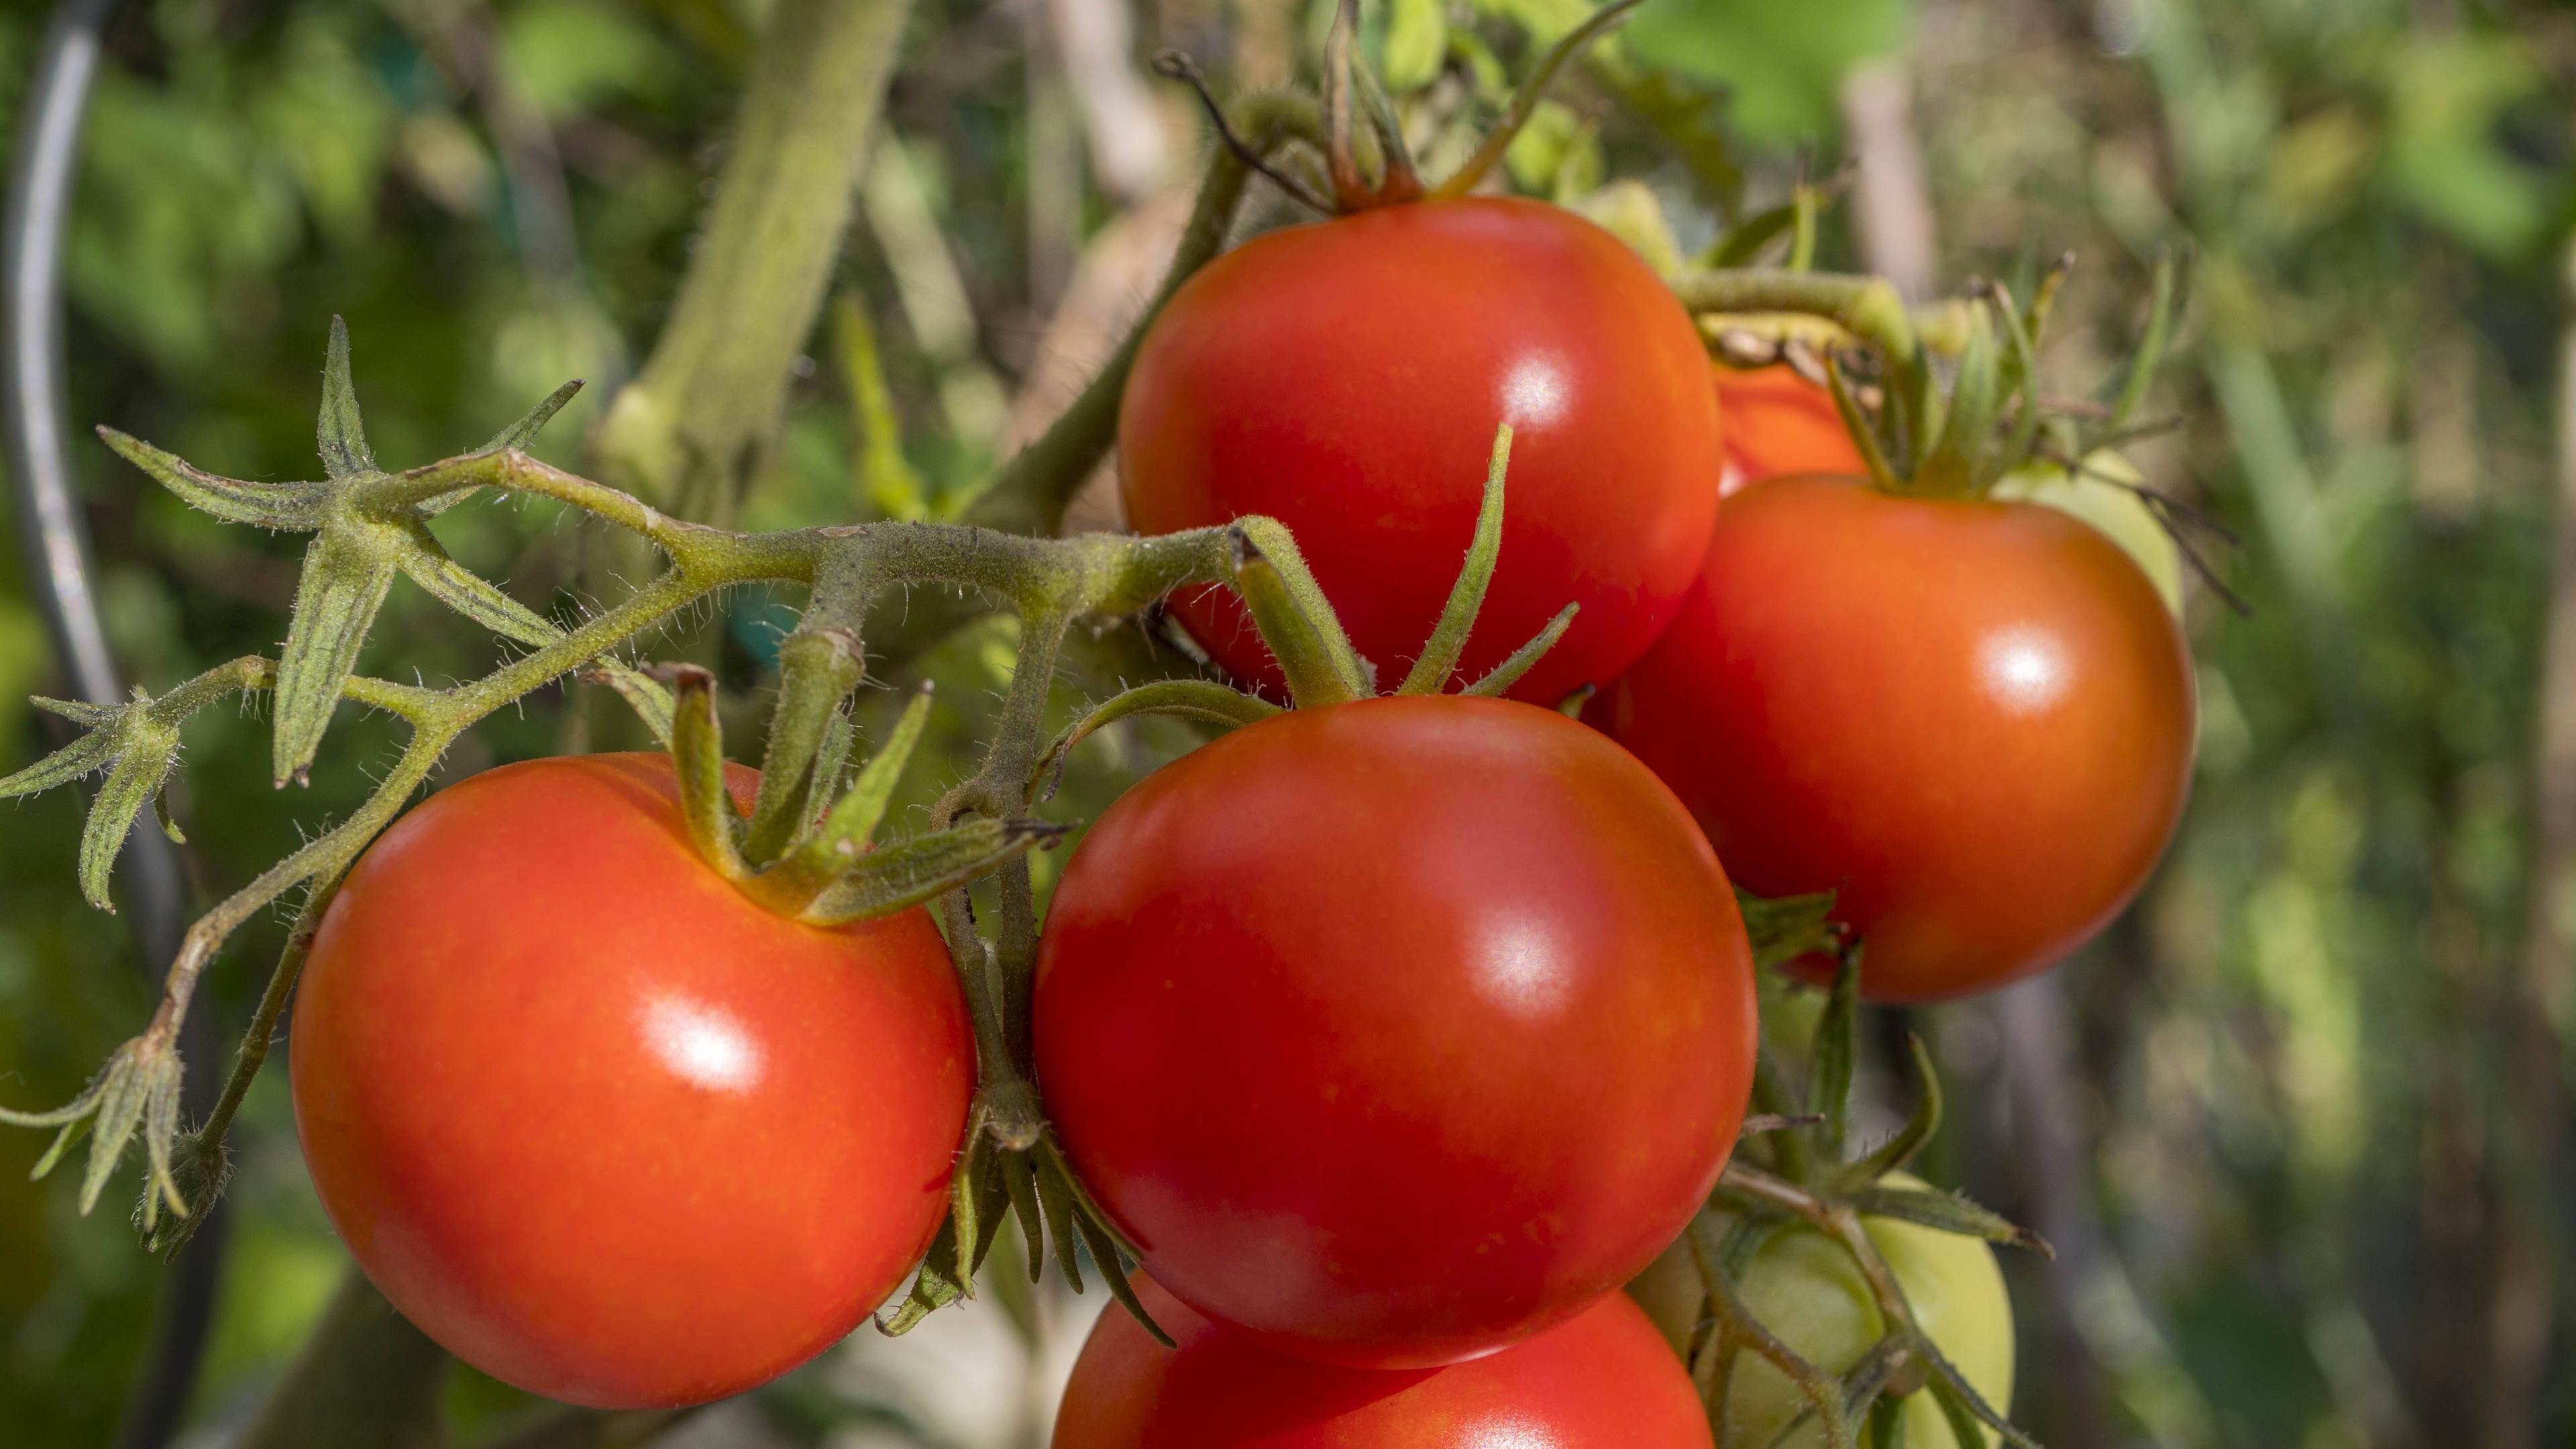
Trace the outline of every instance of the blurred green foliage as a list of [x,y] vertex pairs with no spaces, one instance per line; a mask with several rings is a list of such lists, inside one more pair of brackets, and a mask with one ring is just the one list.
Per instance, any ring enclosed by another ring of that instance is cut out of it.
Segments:
[[[1511,161],[1517,185],[1579,201],[1604,176],[1646,180],[1686,248],[1847,152],[1838,89],[1862,60],[1908,65],[1944,275],[2028,280],[2063,248],[2080,252],[2050,369],[2064,390],[2089,389],[2137,325],[2154,252],[2189,245],[2196,298],[2159,406],[2183,422],[2137,454],[2151,480],[2242,530],[2245,549],[2214,561],[2255,606],[2243,619],[2196,596],[2205,726],[2196,801],[2170,864],[2133,918],[2051,981],[2038,1015],[1985,1003],[1929,1014],[1962,1107],[1933,1167],[2025,1219],[2095,1224],[2094,1250],[2016,1269],[2026,1333],[2022,1419],[2053,1445],[2303,1446],[2462,1443],[2491,1384],[2494,1226],[2518,1204],[2542,1203],[2556,1252],[2576,1250],[2553,1143],[2522,1137],[2522,1102],[2566,1087],[2511,1075],[2515,967],[2531,917],[2539,631],[2553,576],[2550,395],[2575,194],[2576,22],[2564,8],[2490,0],[1652,0],[1603,61],[1567,87]],[[91,112],[68,256],[74,409],[241,477],[307,476],[321,339],[333,312],[349,316],[372,437],[395,465],[468,447],[568,375],[592,379],[541,448],[572,465],[601,403],[649,346],[682,268],[761,7],[755,0],[141,0],[121,8]],[[1115,232],[1134,197],[1057,173],[1085,85],[1025,6],[931,0],[916,15],[839,287],[747,523],[952,515],[1001,449],[1000,414],[1052,361],[1044,331],[1083,239]],[[22,1183],[42,1139],[0,1133],[0,1419],[13,1446],[103,1444],[142,1349],[161,1269],[111,1216],[78,1220],[61,1185]],[[150,1008],[122,922],[81,907],[70,874],[79,802],[57,794],[0,810],[0,1101],[65,1099]],[[126,670],[155,687],[279,638],[296,545],[197,518],[84,440],[79,450],[114,641]],[[234,1229],[198,1419],[235,1421],[296,1345],[339,1270],[272,1069],[246,1112]],[[195,723],[179,799],[196,899],[213,901],[360,798],[391,740],[382,721],[342,721],[308,792],[270,791],[261,718],[220,710]],[[1585,13],[1578,0],[1396,1],[1370,42],[1426,106],[1489,117],[1533,51]],[[1308,63],[1319,5],[1161,0],[1134,9],[1136,53],[1184,45],[1224,84],[1277,83]],[[440,522],[459,557],[561,616],[588,605],[578,530],[552,507],[474,503]],[[919,806],[968,759],[1010,660],[1004,626],[975,624],[892,672],[941,679],[943,707],[906,801]],[[0,549],[0,773],[54,743],[22,696],[58,687],[12,548]],[[499,657],[492,641],[398,586],[366,668],[463,678]],[[693,622],[733,687],[737,749],[755,737],[769,653],[793,598],[756,594]],[[1189,734],[1120,728],[1079,755],[1061,813],[1085,817]],[[556,747],[569,711],[551,691],[471,735],[445,777]],[[903,1416],[805,1387],[767,1419],[793,1440]],[[210,979],[211,1005],[237,1019],[282,931],[274,920],[244,933]],[[14,118],[43,13],[0,10],[0,105]],[[2576,1426],[2576,1376],[2554,1372],[2521,1439],[2565,1444]],[[2033,1104],[2053,1104],[2080,1148],[2071,1177],[2048,1178]],[[480,1424],[519,1406],[499,1387],[460,1376],[457,1413]],[[1169,149],[1185,157],[1197,134],[1179,97],[1153,92]],[[1100,640],[1064,707],[1146,640]],[[1822,260],[1858,265],[1869,239],[1837,212]],[[2062,1026],[2063,1063],[2031,1054],[2030,1020]],[[2562,1328],[2542,1335],[2549,1368],[2571,1362]],[[862,723],[880,730],[901,690],[887,688]]]

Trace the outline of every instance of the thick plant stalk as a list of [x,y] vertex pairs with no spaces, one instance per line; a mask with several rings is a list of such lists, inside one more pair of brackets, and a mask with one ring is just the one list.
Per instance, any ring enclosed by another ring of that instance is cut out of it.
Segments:
[[634,383],[617,395],[593,442],[606,479],[656,507],[715,524],[729,520],[783,409],[791,365],[814,327],[852,203],[910,0],[778,0],[771,10],[700,245],[655,348]]
[[449,1361],[447,1354],[395,1311],[354,1267],[348,1271],[310,1340],[238,1442],[239,1449],[345,1449],[362,1444],[377,1449],[445,1449],[440,1409]]

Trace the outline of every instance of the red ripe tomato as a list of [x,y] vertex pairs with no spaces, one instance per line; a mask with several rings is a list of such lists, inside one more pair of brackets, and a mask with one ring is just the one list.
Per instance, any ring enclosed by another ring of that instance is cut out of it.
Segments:
[[1303,1357],[1364,1367],[1430,1366],[1488,1352],[1566,1318],[1640,1268],[1681,1230],[1714,1183],[1742,1119],[1756,1044],[1750,951],[1725,875],[1678,801],[1624,751],[1554,712],[1513,702],[1450,696],[1375,699],[1282,715],[1219,740],[1150,775],[1102,815],[1058,883],[1040,950],[1034,1017],[1036,1064],[1054,1122],[1077,1169],[1159,1282],[1195,1308]]
[[1725,465],[1720,484],[1721,495],[1731,495],[1747,484],[1775,477],[1815,474],[1862,477],[1867,467],[1829,392],[1784,363],[1745,371],[1721,365],[1714,368],[1715,388],[1726,423],[1722,449]]
[[1163,1349],[1128,1314],[1113,1306],[1103,1313],[1076,1362],[1051,1440],[1054,1449],[1607,1449],[1712,1449],[1712,1434],[1695,1386],[1645,1314],[1623,1295],[1611,1294],[1570,1320],[1501,1352],[1445,1368],[1391,1372],[1324,1366],[1285,1357],[1190,1310],[1150,1282],[1139,1282],[1140,1297],[1178,1347]]
[[1729,500],[1712,535],[1704,575],[1659,645],[1609,693],[1607,726],[1688,802],[1737,881],[1766,896],[1835,889],[1838,915],[1865,935],[1861,990],[1876,1000],[1933,1000],[1991,988],[2052,965],[2101,929],[2137,892],[2175,826],[2188,783],[2195,728],[2194,685],[2185,643],[2152,583],[2109,538],[2058,510],[2033,504],[1898,498],[1847,480],[1800,478],[1757,483]]
[[[1652,271],[1612,235],[1569,211],[1524,199],[1475,198],[1391,206],[1264,235],[1213,262],[1183,286],[1146,335],[1126,391],[1118,428],[1127,517],[1141,533],[1164,533],[1264,513],[1285,521],[1357,647],[1390,683],[1416,656],[1436,621],[1472,534],[1493,437],[1503,421],[1515,427],[1501,557],[1462,668],[1471,677],[1492,668],[1570,602],[1583,606],[1567,635],[1514,692],[1541,703],[1618,674],[1653,641],[1692,575],[1715,506],[1719,431],[1706,354],[1688,316]],[[1211,588],[1175,601],[1194,635],[1238,676],[1278,690],[1277,670],[1230,592]]]
[[[898,1287],[936,1229],[975,1074],[970,1027],[942,939],[920,909],[849,928],[818,929],[766,913],[701,864],[685,836],[667,756],[635,754],[540,760],[491,770],[436,794],[391,828],[354,867],[324,916],[294,1010],[291,1069],[298,1130],[322,1202],[357,1262],[398,1309],[455,1355],[502,1380],[553,1398],[599,1407],[672,1407],[738,1392],[785,1372],[838,1340]],[[729,784],[747,804],[758,775],[736,767]]]

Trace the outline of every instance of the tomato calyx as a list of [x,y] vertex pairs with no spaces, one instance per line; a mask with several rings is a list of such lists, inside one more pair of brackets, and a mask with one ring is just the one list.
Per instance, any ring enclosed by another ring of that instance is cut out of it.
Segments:
[[1158,52],[1150,62],[1156,73],[1189,86],[1208,116],[1220,142],[1245,166],[1265,177],[1288,196],[1323,216],[1340,216],[1380,207],[1467,196],[1500,164],[1567,62],[1623,21],[1642,0],[1611,0],[1548,48],[1515,91],[1505,110],[1457,170],[1436,184],[1423,181],[1393,103],[1382,82],[1357,51],[1358,0],[1339,0],[1326,39],[1317,115],[1302,135],[1321,155],[1326,186],[1321,189],[1271,161],[1262,148],[1245,139],[1191,57],[1175,49]]
[[[842,925],[892,915],[982,875],[1031,849],[1052,845],[1069,827],[1027,817],[972,820],[879,849],[871,846],[902,770],[923,733],[933,695],[926,683],[909,704],[885,744],[835,800],[802,812],[803,825],[770,860],[757,861],[745,845],[758,826],[737,811],[724,783],[725,756],[711,673],[699,665],[658,665],[649,673],[675,690],[671,751],[682,790],[683,816],[695,848],[711,869],[772,912],[816,925]],[[834,749],[810,768],[815,778],[837,779],[850,744],[845,726]]]
[[[1750,1353],[1781,1371],[1807,1402],[1796,1423],[1814,1420],[1835,1449],[1880,1442],[1878,1426],[1907,1395],[1928,1392],[1961,1445],[1985,1443],[1989,1431],[2015,1447],[2035,1444],[1976,1390],[1928,1334],[1863,1219],[1888,1219],[2055,1256],[2044,1239],[1961,1196],[1922,1186],[1901,1174],[1941,1125],[1942,1099],[1936,1074],[1920,1038],[1907,1038],[1918,1095],[1914,1110],[1894,1135],[1865,1153],[1850,1150],[1852,1087],[1858,1056],[1859,945],[1843,943],[1836,981],[1813,1031],[1805,1083],[1793,1088],[1782,1060],[1766,1042],[1756,1074],[1753,1116],[1710,1201],[1684,1237],[1705,1301],[1684,1356],[1718,1420],[1741,1355]],[[1763,1248],[1783,1232],[1814,1232],[1843,1250],[1858,1272],[1886,1331],[1855,1363],[1836,1375],[1806,1360],[1750,1313],[1737,1287]],[[1767,927],[1755,940],[1772,964],[1810,947],[1828,931],[1829,898],[1803,897],[1754,904]]]

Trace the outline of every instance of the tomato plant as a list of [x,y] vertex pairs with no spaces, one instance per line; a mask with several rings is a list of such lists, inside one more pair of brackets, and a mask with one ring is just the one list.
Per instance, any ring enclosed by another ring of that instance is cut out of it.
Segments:
[[1567,1316],[1647,1262],[1694,1213],[1726,1157],[1748,1094],[1755,1030],[1749,947],[1725,875],[1672,794],[1610,742],[1552,712],[1514,702],[1446,696],[1381,699],[1289,713],[1229,735],[1146,777],[1097,822],[1059,882],[1042,942],[1034,1013],[1038,1077],[1072,1160],[1157,1280],[1191,1306],[1304,1356],[1375,1367],[1436,1364],[1491,1350]]
[[[1693,574],[1716,502],[1720,431],[1705,352],[1686,314],[1650,269],[1612,235],[1568,211],[1520,198],[1476,198],[1394,205],[1264,235],[1219,258],[1180,289],[1144,338],[1118,419],[1120,476],[1132,526],[1151,534],[1265,513],[1287,523],[1358,649],[1391,681],[1436,620],[1478,512],[1480,468],[1498,421],[1516,432],[1504,549],[1465,661],[1470,676],[1491,668],[1570,602],[1582,606],[1567,635],[1513,693],[1544,703],[1620,672],[1654,640]],[[1230,595],[1210,589],[1181,595],[1175,607],[1196,638],[1239,677],[1277,689],[1276,668]]]
[[[1885,1217],[1863,1216],[1862,1226],[1896,1279],[1922,1331],[1988,1403],[2000,1409],[2010,1403],[2015,1368],[2012,1308],[1992,1249],[1975,1237]],[[1798,1224],[1769,1237],[1735,1281],[1744,1307],[1793,1351],[1828,1374],[1846,1374],[1886,1332],[1886,1322],[1850,1253],[1812,1228]],[[1724,1444],[1769,1445],[1808,1405],[1789,1378],[1754,1354],[1738,1356],[1716,1426]],[[1697,1325],[1703,1297],[1701,1275],[1686,1246],[1675,1245],[1629,1285],[1629,1291],[1676,1351],[1685,1350]],[[1913,1449],[1962,1449],[1949,1423],[1927,1392],[1902,1397],[1903,1443]],[[1787,1445],[1815,1449],[1826,1441],[1812,1422]],[[1920,1189],[1925,1184],[1907,1174],[1892,1174],[1888,1182]]]
[[[898,1287],[936,1228],[975,1070],[965,1010],[939,933],[919,908],[853,926],[822,929],[769,914],[707,868],[689,843],[667,755],[606,755],[505,765],[443,790],[401,819],[352,869],[323,918],[294,1012],[291,1072],[298,1131],[322,1202],[351,1252],[389,1299],[439,1343],[498,1378],[552,1397],[595,1406],[668,1406],[731,1394],[785,1372],[839,1339]],[[746,805],[757,775],[736,766],[730,784]]]
[[1820,474],[1851,477],[1863,474],[1865,464],[1828,390],[1784,362],[1746,370],[1722,365],[1713,369],[1722,425],[1724,467],[1720,492],[1731,495],[1750,483],[1774,477]]
[[1895,496],[1839,479],[1778,479],[1731,497],[1711,537],[1701,580],[1658,646],[1611,691],[1605,723],[1687,801],[1735,878],[1763,895],[1834,890],[1837,914],[1864,935],[1863,993],[1881,1000],[1930,1000],[1989,988],[2051,965],[2098,931],[2139,889],[2179,817],[2193,749],[2194,687],[2184,641],[2152,583],[2100,532],[2055,509],[2011,502]]
[[1148,1281],[1137,1285],[1150,1311],[1177,1343],[1164,1349],[1126,1314],[1103,1314],[1078,1358],[1055,1425],[1053,1449],[1482,1449],[1503,1444],[1515,1449],[1709,1449],[1712,1438],[1695,1388],[1645,1315],[1623,1296],[1612,1293],[1565,1322],[1490,1356],[1435,1369],[1390,1372],[1340,1368],[1289,1358],[1200,1315]]

